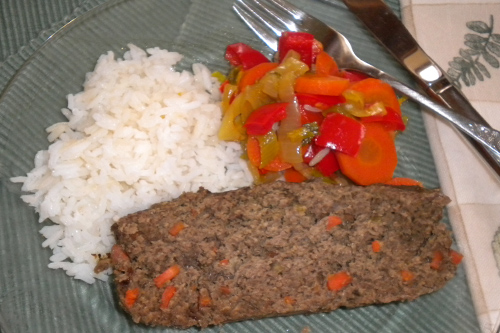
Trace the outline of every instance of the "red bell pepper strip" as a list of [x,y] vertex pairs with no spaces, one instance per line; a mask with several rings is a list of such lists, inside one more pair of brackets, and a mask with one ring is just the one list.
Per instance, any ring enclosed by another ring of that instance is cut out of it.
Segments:
[[354,83],[355,82],[361,81],[370,77],[365,74],[360,72],[344,70],[340,72],[339,75],[340,76],[349,80],[349,81]]
[[365,133],[365,127],[361,122],[338,113],[330,113],[324,120],[320,128],[320,134],[315,139],[315,144],[321,147],[326,147],[346,154],[352,156],[356,155],[360,149],[362,140],[363,140]]
[[313,107],[317,108],[321,110],[325,110],[333,106],[343,103],[346,101],[345,97],[341,95],[339,96],[334,96],[320,95],[301,93],[297,93],[296,96],[298,100],[299,105],[309,105]]
[[263,54],[247,45],[243,43],[230,44],[226,49],[225,59],[229,61],[232,66],[236,67],[241,66],[245,71],[261,63],[270,62]]
[[308,33],[302,32],[294,32],[288,31],[283,33],[279,39],[278,44],[278,51],[280,62],[284,59],[287,53],[291,50],[293,50],[299,53],[301,57],[301,61],[310,67],[315,61],[318,54],[322,51],[322,47],[320,43],[316,41],[313,35]]
[[361,120],[363,123],[376,122],[383,124],[386,129],[391,130],[404,131],[406,127],[401,115],[389,107],[386,107],[386,115],[377,115],[365,117],[364,116]]
[[333,106],[340,104],[345,103],[346,99],[342,95],[338,96],[331,96],[310,94],[300,93],[296,94],[300,110],[301,116],[301,123],[302,125],[310,123],[315,122],[320,126],[324,118],[323,114],[320,112],[312,111],[308,110],[308,106],[320,110],[325,110]]
[[338,162],[333,152],[334,151],[330,151],[319,163],[315,166],[318,171],[326,177],[329,177],[333,175],[336,171],[340,169]]
[[244,126],[246,128],[248,135],[264,135],[270,131],[275,123],[284,119],[287,114],[286,109],[289,103],[274,103],[265,105],[252,112],[248,118]]
[[[333,152],[334,151],[330,151],[322,160],[313,166],[320,172],[323,176],[328,177],[332,176],[336,171],[340,169],[338,162]],[[330,149],[317,146],[316,144],[312,143],[307,149],[304,154],[303,158],[305,163],[309,164],[318,153],[324,149]]]

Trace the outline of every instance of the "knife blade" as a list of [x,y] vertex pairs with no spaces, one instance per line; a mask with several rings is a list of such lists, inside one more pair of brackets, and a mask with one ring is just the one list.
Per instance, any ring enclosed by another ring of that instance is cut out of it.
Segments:
[[[367,28],[374,36],[411,74],[428,95],[437,102],[452,109],[457,113],[480,124],[491,127],[460,91],[451,82],[445,73],[424,51],[392,10],[381,0],[342,0],[349,9]],[[465,137],[496,173],[500,178],[500,157],[492,152],[486,147],[469,137]]]

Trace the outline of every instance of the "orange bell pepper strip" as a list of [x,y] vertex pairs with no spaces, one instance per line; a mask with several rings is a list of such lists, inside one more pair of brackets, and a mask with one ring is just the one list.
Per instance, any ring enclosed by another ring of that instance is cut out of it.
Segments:
[[294,88],[297,93],[304,93],[321,95],[332,96],[339,96],[349,87],[350,83],[348,79],[343,78],[335,76],[326,76],[322,75],[306,74],[296,79]]
[[367,123],[365,126],[366,132],[359,151],[357,155],[353,156],[340,152],[334,152],[339,163],[341,172],[347,177],[359,185],[369,185],[377,183],[384,183],[388,181],[392,178],[398,162],[396,148],[391,132],[387,131],[381,124],[373,123]]
[[343,271],[329,276],[328,278],[327,285],[328,289],[332,291],[339,291],[343,289],[349,285],[352,281],[352,278],[347,272]]
[[241,78],[238,83],[238,88],[241,93],[246,87],[254,84],[264,77],[267,73],[276,68],[280,64],[271,62],[265,62],[257,65],[243,72]]
[[317,56],[316,58],[315,67],[316,74],[321,75],[334,75],[338,74],[339,69],[337,64],[333,57],[328,54],[327,52],[323,51],[321,51]]
[[155,285],[159,288],[160,288],[177,276],[180,272],[180,266],[176,265],[173,265],[157,277],[154,280]]

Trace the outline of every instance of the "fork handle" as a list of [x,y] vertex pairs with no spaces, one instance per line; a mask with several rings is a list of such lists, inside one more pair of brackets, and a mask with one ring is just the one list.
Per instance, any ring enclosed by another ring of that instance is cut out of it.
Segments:
[[[475,109],[464,95],[443,75],[439,80],[427,86],[422,84],[429,96],[439,103],[447,106],[455,112],[483,126],[490,127],[488,123]],[[500,157],[493,154],[488,148],[467,136],[468,141],[485,160],[498,175],[500,175]]]
[[500,175],[500,132],[491,128],[481,116],[473,120],[455,111],[436,102],[411,88],[387,74],[377,71],[372,75],[390,84],[396,91],[425,106],[447,120],[453,123],[459,130],[468,135],[469,141],[481,154],[498,175]]

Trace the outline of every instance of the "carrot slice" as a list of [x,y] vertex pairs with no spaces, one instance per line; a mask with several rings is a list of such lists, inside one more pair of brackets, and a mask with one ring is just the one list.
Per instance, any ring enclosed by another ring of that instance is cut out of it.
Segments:
[[423,186],[422,182],[410,178],[402,177],[396,177],[384,183],[384,184],[399,186],[416,186],[423,187]]
[[169,234],[175,237],[176,236],[184,229],[186,228],[186,225],[184,223],[181,222],[177,223],[169,229]]
[[296,303],[296,299],[293,299],[295,298],[289,296],[285,296],[284,298],[284,302],[289,305],[294,305]]
[[382,243],[380,241],[376,240],[372,242],[372,248],[373,252],[377,253],[381,251],[382,247]]
[[387,131],[381,124],[373,123],[367,123],[365,126],[366,132],[359,151],[357,155],[352,156],[339,152],[335,152],[341,171],[346,176],[359,185],[368,185],[376,183],[385,183],[391,179],[398,162],[395,144],[391,132]]
[[164,292],[163,291],[161,302],[160,309],[167,309],[171,300],[177,291],[177,288],[173,286],[167,286]]
[[329,216],[326,228],[327,231],[330,231],[335,227],[342,224],[342,220],[340,217],[336,216]]
[[327,286],[329,290],[334,291],[339,291],[346,287],[347,286],[352,282],[352,278],[347,272],[343,271],[329,276],[328,279]]
[[415,275],[411,272],[407,270],[403,270],[402,272],[401,270],[401,275],[402,279],[404,282],[408,282],[414,279],[415,277]]
[[353,83],[348,89],[354,90],[360,92],[364,95],[364,99],[366,104],[371,104],[377,102],[381,102],[386,106],[390,107],[398,113],[401,114],[401,110],[399,101],[392,87],[388,84],[378,79],[369,78]]
[[316,69],[316,74],[321,75],[334,75],[338,73],[339,69],[337,64],[333,57],[328,54],[327,52],[323,51],[317,55],[315,64],[316,66],[315,71]]
[[238,88],[241,93],[247,86],[254,84],[262,78],[269,72],[274,69],[280,64],[276,63],[270,62],[265,62],[257,65],[243,72],[242,76],[238,83]]
[[430,265],[432,269],[438,270],[440,268],[444,258],[442,252],[440,251],[435,251],[434,254],[434,256]]
[[135,289],[130,289],[126,291],[125,298],[125,305],[127,308],[131,308],[135,303],[140,293],[139,288],[133,288]]
[[287,182],[299,183],[304,182],[307,178],[302,174],[298,171],[292,168],[288,168],[290,169],[286,169],[284,173],[284,177]]
[[305,75],[296,79],[295,84],[295,91],[299,93],[304,93],[322,95],[333,96],[337,96],[341,95],[343,91],[347,89],[350,83],[348,79],[342,78],[335,76],[307,75]]
[[160,288],[168,282],[170,281],[177,276],[180,272],[180,266],[176,265],[172,266],[166,270],[160,275],[154,279],[154,282],[157,287]]
[[229,263],[229,259],[224,259],[219,262],[221,264],[219,265],[227,266]]

